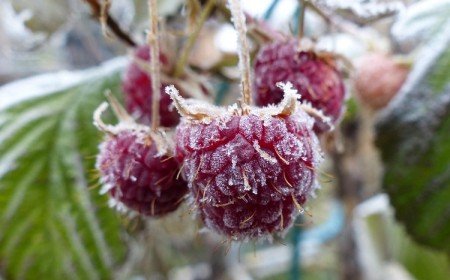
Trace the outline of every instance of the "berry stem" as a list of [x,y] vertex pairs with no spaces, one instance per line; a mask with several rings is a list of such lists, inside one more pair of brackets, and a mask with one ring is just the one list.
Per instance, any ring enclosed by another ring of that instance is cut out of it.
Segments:
[[299,0],[299,5],[300,5],[299,9],[298,28],[298,37],[299,45],[301,40],[304,35],[304,22],[305,20],[306,0]]
[[158,20],[158,11],[157,0],[148,0],[149,24],[149,31],[147,37],[148,44],[150,47],[150,63],[151,79],[152,101],[152,114],[151,127],[154,132],[158,129],[160,123],[159,106],[161,96],[160,91],[161,82],[160,73],[159,45]]
[[216,4],[216,0],[209,0],[204,7],[202,12],[199,17],[198,21],[196,23],[194,30],[189,37],[187,41],[184,45],[179,59],[174,69],[173,75],[175,78],[179,78],[184,74],[185,66],[189,57],[190,52],[191,52],[203,26],[209,15]]
[[358,38],[364,38],[364,37],[356,26],[350,22],[334,14],[333,14],[329,11],[325,11],[325,9],[320,7],[317,3],[313,3],[312,1],[305,1],[305,5],[313,11],[318,15],[324,19],[327,23],[336,27],[340,30],[344,32],[346,32]]
[[107,15],[110,9],[111,5],[111,4],[110,0],[103,0],[101,4],[101,9],[99,19],[101,26],[102,32],[104,37],[109,37],[109,34],[107,28]]
[[[137,45],[136,44],[129,34],[122,30],[113,17],[109,14],[107,10],[103,8],[104,9],[103,14],[104,19],[103,20],[105,23],[109,28],[120,40],[126,44],[131,47],[135,47]],[[102,5],[97,1],[99,0],[84,0],[91,8],[92,13],[94,17],[95,17],[100,21],[102,21],[101,17],[102,11]]]
[[250,60],[249,49],[246,35],[247,31],[246,22],[245,24],[246,19],[241,6],[240,0],[228,0],[234,26],[237,31],[238,35],[238,39],[239,49],[238,47],[239,63],[240,69],[242,73],[241,84],[242,100],[243,104],[248,105],[252,104],[251,85],[251,77]]
[[[249,36],[257,41],[269,42],[274,41],[280,40],[284,40],[285,36],[273,29],[266,23],[253,17],[247,13],[244,13],[246,20],[247,25],[249,30],[248,31]],[[216,6],[218,11],[224,16],[226,20],[231,20],[231,15],[230,11],[220,0]]]

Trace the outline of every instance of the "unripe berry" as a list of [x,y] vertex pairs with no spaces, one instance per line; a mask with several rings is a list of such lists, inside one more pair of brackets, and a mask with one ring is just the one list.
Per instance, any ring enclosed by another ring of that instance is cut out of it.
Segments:
[[377,110],[385,107],[400,89],[406,79],[410,68],[403,64],[396,62],[392,56],[380,53],[371,53],[360,58],[357,62],[355,75],[353,80],[354,84],[355,92],[361,101],[373,109]]

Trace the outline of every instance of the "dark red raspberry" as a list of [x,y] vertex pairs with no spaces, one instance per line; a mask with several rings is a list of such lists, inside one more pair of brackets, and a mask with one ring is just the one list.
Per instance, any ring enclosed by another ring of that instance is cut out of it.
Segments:
[[[201,121],[183,118],[176,131],[176,156],[183,164],[182,173],[189,184],[191,195],[207,228],[236,240],[242,240],[267,237],[274,233],[282,233],[291,226],[302,205],[317,187],[315,172],[321,156],[317,138],[312,130],[313,119],[299,108],[292,114],[273,115],[268,108],[257,109],[253,107],[248,114],[238,114],[225,112],[206,121]],[[298,96],[293,95],[294,104]]]
[[157,151],[156,144],[148,134],[138,130],[132,129],[124,129],[115,135],[108,135],[106,140],[100,146],[100,151],[97,157],[97,168],[101,174],[101,181],[104,185],[102,191],[109,192],[111,199],[110,201],[111,205],[119,209],[125,207],[136,211],[139,213],[150,216],[158,216],[166,214],[175,210],[183,200],[188,190],[186,182],[181,179],[176,179],[177,173],[179,169],[177,162],[172,158],[165,156],[159,156]]
[[[263,46],[256,57],[254,67],[254,83],[255,87],[254,96],[255,103],[260,106],[265,106],[269,104],[277,104],[283,97],[283,91],[275,85],[279,82],[291,82],[301,95],[302,102],[309,102],[315,109],[320,110],[325,116],[330,118],[333,124],[338,120],[343,110],[343,105],[345,94],[345,90],[342,76],[337,69],[331,56],[323,54],[319,54],[313,51],[304,51],[298,49],[298,41],[294,40],[288,41],[281,41]],[[320,133],[330,129],[330,126],[319,120],[314,127],[315,131]]]
[[[127,109],[140,123],[147,125],[151,123],[151,102],[152,98],[151,89],[151,80],[149,75],[134,61],[133,61],[126,70],[123,77],[122,86],[125,96],[125,101]],[[179,116],[175,109],[171,104],[170,97],[164,93],[164,89],[168,84],[161,83],[160,117],[160,125],[167,127],[172,127],[179,123]],[[149,50],[149,46],[144,45],[137,48],[134,54],[136,58],[146,62],[150,61]],[[160,54],[160,60],[163,67],[168,65],[168,59],[162,54]]]

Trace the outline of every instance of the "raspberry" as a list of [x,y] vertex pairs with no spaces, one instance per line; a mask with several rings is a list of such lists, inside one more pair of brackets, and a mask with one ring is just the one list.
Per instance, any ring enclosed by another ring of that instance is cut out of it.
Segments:
[[[183,163],[182,174],[188,182],[191,195],[207,228],[222,234],[235,240],[242,240],[267,237],[274,233],[281,233],[288,229],[310,194],[317,188],[315,171],[321,156],[317,138],[312,130],[314,120],[303,111],[295,107],[297,95],[291,93],[285,98],[291,98],[295,108],[291,114],[274,108],[251,108],[248,113],[236,113],[236,106],[229,111],[208,108],[210,112],[195,113],[183,118],[176,131],[176,158]],[[187,111],[177,99],[172,92],[171,94],[180,113]],[[205,119],[205,115],[213,116]],[[204,119],[198,120],[198,116]]]
[[[255,74],[254,83],[255,87],[254,98],[256,105],[263,106],[270,104],[276,104],[281,101],[283,95],[283,91],[275,85],[279,82],[291,82],[301,95],[302,101],[311,103],[312,107],[321,111],[325,116],[330,118],[333,125],[337,121],[342,113],[345,90],[342,76],[335,66],[334,61],[329,55],[322,55],[312,51],[304,51],[298,49],[298,42],[294,40],[286,41],[279,41],[263,46],[256,57],[254,67]],[[314,130],[319,133],[329,130],[330,126],[323,122],[319,121],[314,125]]]
[[[151,120],[151,101],[152,97],[151,90],[151,81],[150,77],[136,62],[132,62],[127,69],[124,74],[122,83],[122,87],[125,94],[125,101],[127,109],[138,121],[144,124],[150,124]],[[170,97],[164,93],[164,89],[168,84],[161,83],[160,115],[162,116],[160,119],[161,125],[167,127],[172,127],[179,123],[179,116],[175,109],[171,105]],[[136,58],[146,62],[150,61],[149,52],[149,46],[144,45],[137,48],[134,54]],[[169,63],[167,58],[163,53],[160,57],[161,64],[167,67]]]
[[360,58],[356,64],[356,73],[354,77],[354,88],[360,100],[373,109],[377,110],[385,107],[400,89],[408,75],[409,69],[406,65],[402,65],[394,60],[392,57],[385,54],[377,53],[371,53]]
[[106,140],[100,146],[100,151],[98,155],[96,167],[101,172],[101,181],[104,185],[103,192],[109,192],[111,205],[120,208],[124,206],[145,215],[152,216],[160,216],[176,210],[183,200],[188,190],[186,182],[176,177],[179,168],[177,162],[172,158],[165,156],[159,156],[155,143],[150,136],[146,132],[127,128],[129,129],[123,129],[115,135],[108,135]]

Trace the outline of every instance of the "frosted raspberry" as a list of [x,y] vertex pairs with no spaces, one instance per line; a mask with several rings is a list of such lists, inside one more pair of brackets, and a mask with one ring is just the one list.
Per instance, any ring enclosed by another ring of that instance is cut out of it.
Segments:
[[360,58],[356,64],[356,72],[353,80],[355,90],[358,96],[365,104],[374,109],[380,109],[386,106],[392,98],[400,89],[407,77],[410,68],[395,61],[392,56],[380,53],[371,53]]
[[155,144],[150,136],[144,132],[134,129],[124,129],[115,135],[108,135],[106,140],[100,146],[100,151],[98,155],[96,167],[101,172],[101,181],[104,185],[103,191],[108,192],[111,198],[112,206],[120,207],[125,206],[142,214],[150,216],[160,216],[175,210],[183,200],[188,190],[186,182],[181,179],[176,179],[177,173],[179,169],[177,162],[172,158],[158,155],[158,151]]
[[[125,101],[127,109],[138,121],[144,124],[151,124],[151,101],[152,97],[151,90],[151,80],[149,75],[134,61],[133,61],[126,70],[123,77],[122,86],[125,96]],[[162,126],[169,127],[175,126],[179,121],[179,116],[178,114],[171,104],[170,97],[164,94],[164,89],[168,84],[162,83],[161,88],[160,113],[161,117],[160,120]],[[149,46],[144,45],[137,48],[134,54],[136,58],[146,62],[150,61]],[[162,54],[160,54],[160,60],[163,67],[168,65],[168,59]]]
[[[205,109],[198,105],[195,112],[186,114],[187,108],[178,109],[184,116],[176,131],[176,158],[183,163],[182,174],[188,182],[191,195],[207,228],[236,240],[240,240],[267,237],[274,233],[282,233],[291,226],[296,216],[310,194],[317,188],[315,171],[321,156],[317,138],[312,130],[313,119],[296,106],[297,95],[291,91],[286,98],[291,98],[289,112],[276,107],[264,108],[249,108],[247,113],[240,111],[235,107],[231,107],[228,111],[217,108],[206,108],[210,111],[200,112]],[[172,92],[172,98],[178,103],[177,108],[183,107]]]
[[[286,41],[281,41],[263,46],[257,55],[255,60],[254,69],[255,73],[254,78],[255,89],[254,96],[255,103],[260,106],[264,106],[270,104],[277,104],[283,97],[283,91],[275,85],[279,82],[291,82],[301,95],[301,101],[308,102],[315,108],[322,111],[324,115],[330,118],[333,124],[338,120],[342,112],[345,93],[344,83],[341,75],[335,66],[333,59],[329,56],[322,55],[312,51],[303,51],[298,49],[298,42],[294,40]],[[314,127],[315,132],[323,132],[329,130],[330,126],[319,120]]]

